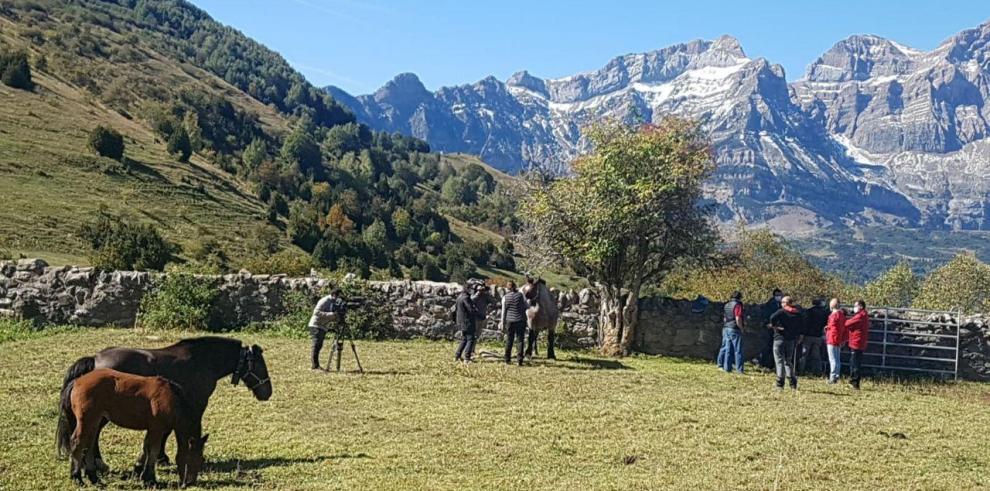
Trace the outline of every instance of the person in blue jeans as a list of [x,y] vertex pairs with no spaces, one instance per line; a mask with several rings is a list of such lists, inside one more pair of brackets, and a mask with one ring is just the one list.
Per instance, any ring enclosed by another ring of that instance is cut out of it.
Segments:
[[743,373],[744,360],[742,342],[742,330],[744,326],[744,311],[741,291],[735,291],[724,307],[723,324],[723,346],[719,356],[722,369],[727,372],[731,372],[734,364],[737,373]]

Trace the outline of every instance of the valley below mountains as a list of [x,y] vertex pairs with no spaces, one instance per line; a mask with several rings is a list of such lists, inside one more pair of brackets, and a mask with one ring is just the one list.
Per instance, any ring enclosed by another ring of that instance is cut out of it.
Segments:
[[513,172],[534,166],[565,173],[569,161],[589,148],[581,128],[605,119],[656,121],[670,115],[698,120],[712,140],[718,169],[708,183],[706,194],[717,207],[717,218],[724,223],[765,224],[788,236],[808,238],[822,231],[864,226],[904,229],[977,231],[990,229],[990,124],[990,22],[951,36],[932,51],[920,51],[881,37],[866,35],[843,39],[811,63],[801,79],[789,83],[782,67],[762,58],[750,58],[736,39],[696,40],[646,53],[618,56],[596,71],[547,80],[522,70],[504,81],[489,77],[475,83],[429,91],[414,74],[400,74],[373,94],[353,96],[331,86],[326,89],[371,128],[415,136],[428,142],[434,150],[475,154],[502,170]]

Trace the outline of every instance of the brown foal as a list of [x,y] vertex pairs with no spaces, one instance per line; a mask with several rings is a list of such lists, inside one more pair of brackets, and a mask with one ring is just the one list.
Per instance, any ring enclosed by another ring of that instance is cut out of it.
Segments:
[[72,382],[70,400],[72,418],[64,431],[72,432],[68,448],[71,458],[71,478],[82,484],[82,471],[95,484],[99,481],[94,450],[102,419],[106,418],[115,425],[130,429],[146,431],[141,457],[135,467],[146,485],[152,485],[156,482],[155,467],[162,441],[171,430],[175,432],[179,443],[176,463],[182,486],[194,484],[203,463],[203,448],[208,436],[201,436],[201,412],[183,398],[181,387],[167,379],[156,376],[147,377],[129,374],[110,369],[96,369],[79,377]]

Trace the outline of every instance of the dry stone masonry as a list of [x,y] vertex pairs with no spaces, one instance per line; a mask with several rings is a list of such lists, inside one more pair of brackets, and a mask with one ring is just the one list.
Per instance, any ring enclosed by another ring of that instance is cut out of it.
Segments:
[[[32,319],[39,324],[69,324],[85,326],[133,326],[138,315],[141,298],[155,287],[163,274],[126,271],[106,271],[77,267],[51,267],[39,259],[24,259],[14,262],[0,262],[0,317],[6,316]],[[713,359],[720,345],[722,304],[712,302],[701,312],[695,312],[691,301],[656,297],[641,300],[636,350],[644,353],[694,358]],[[219,322],[232,328],[271,321],[285,314],[285,300],[291,292],[302,292],[314,298],[328,286],[328,281],[317,277],[291,278],[281,275],[230,274],[215,277],[217,294],[212,307]],[[462,287],[456,284],[421,281],[371,282],[371,287],[383,293],[391,306],[393,322],[391,333],[396,338],[454,339],[457,335],[451,315],[455,299]],[[586,348],[595,346],[598,338],[598,301],[592,289],[578,291],[553,291],[561,308],[562,326],[558,328],[558,341],[563,347]],[[990,326],[981,315],[962,319],[960,376],[970,379],[990,381]],[[756,357],[765,342],[758,306],[748,306],[744,343],[746,360]],[[499,339],[497,306],[504,290],[490,286],[494,298],[481,333],[481,339]]]

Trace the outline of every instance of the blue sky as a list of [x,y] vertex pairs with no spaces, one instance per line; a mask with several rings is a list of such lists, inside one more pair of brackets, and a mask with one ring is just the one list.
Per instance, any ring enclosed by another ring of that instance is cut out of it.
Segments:
[[501,80],[525,68],[536,76],[551,78],[599,68],[616,55],[643,52],[698,38],[710,39],[726,33],[737,37],[750,58],[762,57],[783,65],[790,80],[802,77],[805,67],[837,41],[855,33],[877,34],[919,49],[929,50],[954,33],[990,20],[990,0],[815,0],[763,0],[759,1],[699,0],[664,1],[504,0],[192,0],[219,21],[232,26],[277,51],[318,86],[334,84],[356,95],[371,92],[400,72],[416,72],[428,88],[468,83],[492,74]]

